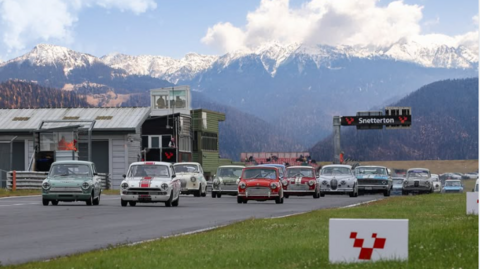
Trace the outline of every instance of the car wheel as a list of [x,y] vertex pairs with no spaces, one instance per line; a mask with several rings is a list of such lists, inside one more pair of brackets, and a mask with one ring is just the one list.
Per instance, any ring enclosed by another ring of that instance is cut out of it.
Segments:
[[402,195],[408,195],[408,192],[403,190],[402,191]]
[[121,205],[122,207],[126,207],[128,203],[127,201],[121,200]]
[[325,197],[325,193],[321,192],[320,193],[320,197]]
[[282,198],[278,197],[275,199],[275,203],[277,204],[281,204],[282,202]]
[[44,206],[48,206],[48,205],[50,201],[46,199],[42,199],[42,203]]
[[243,199],[243,203],[246,204],[247,204],[248,200],[247,199]]
[[212,198],[216,198],[217,196],[216,192],[211,191],[213,192],[211,194]]
[[240,204],[243,202],[243,198],[238,196],[237,197],[237,203]]
[[57,204],[58,206],[59,201],[57,200],[53,200],[51,201],[52,205],[56,206]]
[[87,207],[88,206],[91,206],[93,203],[93,193],[92,193],[89,198],[86,202]]
[[289,198],[289,194],[284,194],[284,197],[288,199]]
[[136,202],[134,201],[129,201],[129,205],[132,206],[136,206]]
[[172,206],[173,192],[172,192],[169,198],[165,203],[166,208],[167,207],[171,207]]
[[194,197],[200,197],[201,195],[201,190],[202,186],[200,185],[198,190],[194,192]]
[[355,197],[355,190],[353,190],[350,194],[349,192],[349,197]]
[[221,198],[222,194],[221,193],[217,193],[217,198]]
[[178,207],[179,203],[179,200],[180,196],[178,196],[178,198],[174,201],[172,203],[173,208],[174,207]]
[[391,190],[389,189],[385,191],[384,194],[385,197],[389,197],[391,194]]
[[100,200],[101,192],[97,198],[93,200],[93,205],[98,206],[100,202]]

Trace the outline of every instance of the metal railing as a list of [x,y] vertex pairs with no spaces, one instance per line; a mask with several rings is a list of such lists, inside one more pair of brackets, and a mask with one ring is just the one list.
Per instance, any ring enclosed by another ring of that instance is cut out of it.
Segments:
[[[15,181],[16,189],[21,190],[35,190],[43,188],[41,185],[43,181],[47,176],[49,172],[43,172],[21,171],[15,171]],[[111,189],[111,182],[109,174],[103,173],[97,173],[101,178],[101,184],[103,190],[107,189]],[[7,171],[6,188],[12,190],[14,182],[14,171]]]

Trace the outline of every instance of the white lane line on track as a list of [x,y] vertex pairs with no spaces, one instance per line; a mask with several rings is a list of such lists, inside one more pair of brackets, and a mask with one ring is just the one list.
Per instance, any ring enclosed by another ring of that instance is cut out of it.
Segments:
[[39,197],[42,195],[30,195],[28,196],[16,196],[4,197],[0,198],[0,200],[8,199],[17,198],[24,198],[35,197]]
[[150,242],[161,239],[165,239],[169,238],[182,236],[200,233],[212,230],[230,225],[231,224],[224,224],[226,225],[221,225],[205,228],[187,232],[171,235],[167,236],[163,236],[158,238],[145,240],[131,243],[129,244],[126,245],[128,246],[136,246],[134,245]]
[[376,200],[372,200],[358,203],[342,207],[339,208],[349,208],[358,206],[370,203],[381,200],[383,199],[374,199]]

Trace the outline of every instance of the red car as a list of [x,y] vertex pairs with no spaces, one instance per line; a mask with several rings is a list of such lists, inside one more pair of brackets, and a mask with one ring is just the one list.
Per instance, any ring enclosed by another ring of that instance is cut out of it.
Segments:
[[314,167],[308,166],[292,166],[287,168],[287,179],[282,182],[285,195],[285,199],[292,195],[293,196],[311,196],[315,199],[320,198],[320,185],[317,179]]
[[252,167],[247,167],[243,169],[238,186],[238,190],[237,203],[246,203],[250,200],[264,201],[269,200],[274,200],[278,204],[282,204],[284,200],[284,197],[281,180],[280,180],[278,168],[274,167],[269,167],[256,166]]

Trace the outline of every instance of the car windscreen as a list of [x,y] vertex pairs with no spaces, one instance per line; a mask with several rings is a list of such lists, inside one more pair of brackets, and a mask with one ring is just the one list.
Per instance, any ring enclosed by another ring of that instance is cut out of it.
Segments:
[[49,175],[49,176],[54,177],[76,176],[91,176],[91,172],[89,166],[85,164],[53,164],[51,168]]
[[461,182],[457,181],[446,181],[446,185],[444,186],[455,187],[461,187]]
[[287,169],[287,173],[288,177],[300,177],[298,176],[305,177],[314,177],[312,169],[298,168],[290,168],[292,169]]
[[132,165],[129,171],[127,176],[130,177],[170,177],[168,166],[164,165]]
[[224,177],[237,178],[241,176],[243,168],[230,168],[224,167],[222,168],[218,168],[217,173],[217,177]]
[[189,164],[177,164],[179,165],[174,165],[174,169],[176,173],[198,173],[199,171],[198,167],[197,165]]
[[351,174],[351,170],[349,168],[345,167],[326,167],[322,169],[321,170],[321,175],[329,176],[336,175],[347,175]]
[[358,175],[387,175],[387,172],[385,168],[379,167],[357,167],[355,170],[355,174]]
[[407,176],[408,177],[424,178],[428,178],[429,176],[429,172],[426,170],[409,170]]
[[245,169],[242,175],[242,179],[254,179],[258,178],[267,179],[272,179],[272,180],[277,178],[276,169],[270,168],[257,168],[253,169]]
[[403,184],[403,179],[393,179],[393,181],[392,181],[394,185],[399,185]]

